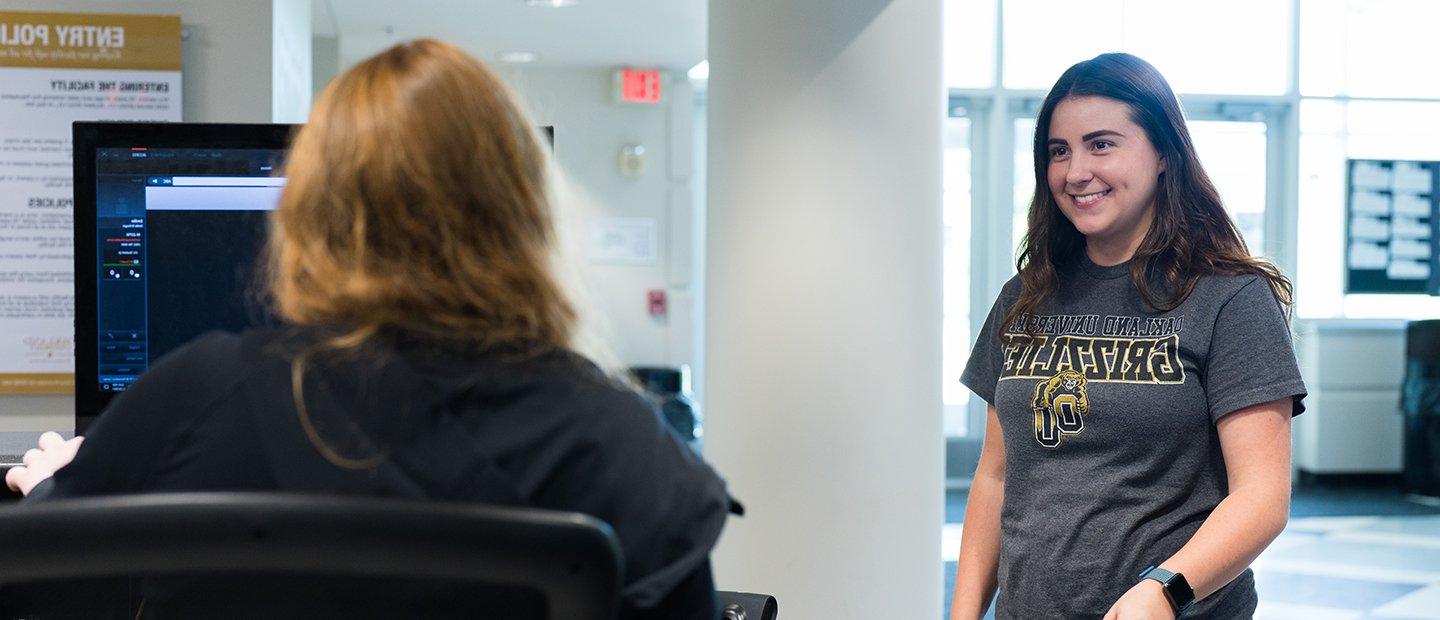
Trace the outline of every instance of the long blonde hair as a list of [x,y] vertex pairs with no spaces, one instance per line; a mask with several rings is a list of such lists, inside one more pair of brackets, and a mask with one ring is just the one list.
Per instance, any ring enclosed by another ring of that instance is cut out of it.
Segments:
[[281,318],[299,325],[344,325],[348,342],[360,342],[386,328],[440,340],[477,344],[569,347],[576,318],[574,308],[558,286],[550,265],[554,236],[545,178],[546,155],[533,126],[502,82],[479,61],[450,44],[424,39],[396,45],[362,62],[336,78],[319,97],[308,123],[296,136],[284,171],[289,180],[275,212],[269,242],[269,287]]
[[318,351],[356,350],[384,333],[471,348],[529,352],[571,348],[577,317],[571,301],[562,292],[551,265],[555,235],[546,183],[547,155],[533,125],[504,84],[478,60],[446,42],[423,39],[397,45],[359,63],[336,78],[319,97],[307,125],[297,133],[284,168],[288,181],[273,217],[266,253],[266,286],[279,317],[296,326],[325,328],[326,338],[320,345],[296,357],[292,367],[293,394],[306,433],[329,461],[344,467],[372,467],[376,461],[342,457],[321,440],[305,407],[303,391],[306,358]]

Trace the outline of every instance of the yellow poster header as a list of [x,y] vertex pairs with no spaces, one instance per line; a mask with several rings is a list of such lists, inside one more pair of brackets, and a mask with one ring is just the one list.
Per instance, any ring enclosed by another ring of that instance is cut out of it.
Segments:
[[0,67],[82,68],[179,71],[181,67],[181,22],[179,16],[106,14],[16,12],[0,12]]
[[74,392],[75,381],[73,373],[0,373],[0,394],[70,394]]

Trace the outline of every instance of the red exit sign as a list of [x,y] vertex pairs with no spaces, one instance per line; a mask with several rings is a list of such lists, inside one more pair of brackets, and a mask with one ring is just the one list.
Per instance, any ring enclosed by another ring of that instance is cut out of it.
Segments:
[[643,104],[656,104],[660,102],[662,97],[662,77],[659,70],[620,69],[616,73],[617,98],[620,103]]

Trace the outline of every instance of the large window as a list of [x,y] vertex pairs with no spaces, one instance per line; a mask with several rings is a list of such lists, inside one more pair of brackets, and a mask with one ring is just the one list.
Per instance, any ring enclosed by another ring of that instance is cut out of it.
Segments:
[[1207,120],[1191,120],[1188,124],[1197,153],[1203,167],[1214,183],[1228,211],[1239,227],[1245,241],[1253,254],[1264,254],[1266,197],[1268,184],[1267,163],[1267,123],[1258,121]]
[[1440,99],[1440,73],[1433,70],[1433,60],[1440,56],[1440,37],[1435,37],[1435,24],[1440,23],[1440,4],[1432,0],[1302,0],[1300,18],[1300,93],[1305,96]]
[[968,305],[970,290],[971,169],[970,122],[968,118],[948,118],[945,124],[944,149],[944,202],[943,215],[944,237],[943,255],[945,280],[944,286],[943,329],[942,392],[945,408],[944,425],[947,436],[963,436],[968,434],[968,416],[969,390],[957,381],[967,359],[971,338],[970,315]]
[[[1045,90],[1073,63],[1108,51],[1126,51],[1142,56],[1162,71],[1176,91],[1192,93],[1279,95],[1285,92],[1290,33],[1289,4],[1286,0],[1208,0],[1203,3],[1168,0],[1089,0],[1082,2],[1058,2],[1054,0],[1004,0],[1003,86],[1009,89]],[[980,3],[961,2],[957,8]]]
[[948,0],[946,7],[944,38],[945,57],[943,65],[946,86],[953,88],[987,88],[995,83],[995,70],[996,4],[994,0]]

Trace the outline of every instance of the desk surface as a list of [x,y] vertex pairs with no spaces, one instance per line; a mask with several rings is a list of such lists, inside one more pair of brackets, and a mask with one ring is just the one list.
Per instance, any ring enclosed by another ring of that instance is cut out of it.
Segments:
[[[21,455],[28,450],[37,446],[39,437],[44,431],[8,431],[0,432],[0,469],[19,463]],[[73,432],[60,432],[67,438],[73,436]]]
[[[11,432],[0,432],[0,476],[11,466],[19,464],[21,455],[29,449],[37,445],[39,436],[44,431]],[[20,499],[22,495],[9,489],[4,484],[0,484],[0,505],[11,503]]]

